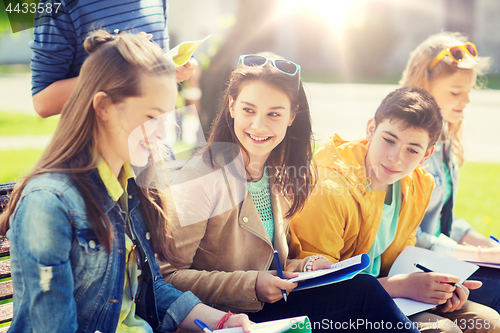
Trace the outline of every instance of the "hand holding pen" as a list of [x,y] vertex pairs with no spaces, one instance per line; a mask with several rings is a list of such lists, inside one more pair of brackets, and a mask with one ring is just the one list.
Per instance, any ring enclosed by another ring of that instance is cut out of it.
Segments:
[[[278,251],[275,250],[274,253],[274,257],[275,263],[277,270],[278,277],[279,277],[282,279],[284,279],[280,261]],[[286,290],[283,290],[282,288],[281,292],[286,303],[287,301],[287,295]]]
[[290,282],[286,280],[299,276],[299,273],[296,273],[285,271],[283,273],[284,280],[278,276],[277,271],[259,271],[258,273],[255,287],[257,298],[260,302],[273,303],[279,301],[284,298],[281,289],[289,292],[298,286],[296,282]]
[[[413,264],[419,269],[423,271],[424,272],[428,273],[432,273],[433,271],[418,263]],[[455,287],[459,287],[459,285],[458,283],[450,282],[443,282]]]
[[[300,273],[284,271],[280,278],[277,271],[259,271],[257,277],[255,287],[257,298],[260,302],[272,303],[276,302],[284,298],[282,290],[289,292],[298,286],[296,282],[290,282],[286,280],[299,276]],[[281,267],[280,263],[276,263],[276,267]],[[276,255],[274,256],[275,260],[276,260]]]
[[[445,312],[452,312],[460,309],[468,298],[469,294],[469,289],[478,289],[482,284],[478,281],[465,281],[463,285],[459,283],[458,277],[452,275],[436,273],[421,264],[415,263],[415,266],[419,269],[427,273],[434,273],[428,276],[431,282],[428,292],[433,293],[434,297],[430,299],[434,299],[438,302],[426,302],[429,303],[439,304],[438,311]],[[449,285],[456,288],[444,287],[445,285]],[[424,294],[427,291],[421,290]]]

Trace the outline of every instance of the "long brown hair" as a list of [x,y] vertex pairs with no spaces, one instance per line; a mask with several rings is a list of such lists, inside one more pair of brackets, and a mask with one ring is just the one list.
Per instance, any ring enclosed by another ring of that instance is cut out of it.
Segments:
[[[468,41],[467,37],[457,32],[442,32],[429,37],[423,42],[410,54],[410,58],[400,80],[399,84],[404,87],[415,86],[428,90],[429,82],[441,78],[452,75],[459,71],[465,71],[477,76],[484,75],[489,69],[490,65],[490,61],[489,57],[477,57],[469,59],[458,66],[456,62],[447,61],[446,57],[437,64],[432,70],[428,70],[430,64],[440,52],[447,48],[459,45],[462,45]],[[446,123],[443,128],[443,132],[445,139],[451,138],[453,142],[452,149],[453,154],[457,157],[459,166],[464,162],[464,151],[462,143],[462,119],[460,121],[454,124]]]
[[[247,67],[241,66],[233,71],[230,75],[221,110],[214,121],[209,139],[209,150],[211,144],[221,142],[237,143],[245,154],[249,154],[240,143],[234,131],[234,121],[229,112],[230,97],[236,100],[244,84],[253,81],[262,81],[284,92],[290,100],[291,106],[291,112],[295,114],[295,118],[292,124],[288,129],[282,142],[277,145],[270,154],[266,163],[274,169],[275,184],[291,205],[285,217],[291,217],[302,209],[316,182],[316,169],[312,161],[313,153],[313,136],[309,105],[307,99],[302,82],[299,80],[299,89],[297,89],[298,76],[288,76],[277,69],[269,62],[266,66],[256,67]],[[270,52],[264,52],[258,54],[271,58],[284,59]]]
[[[0,234],[5,235],[9,227],[9,219],[21,197],[23,190],[28,182],[35,177],[48,172],[57,172],[70,174],[74,185],[79,191],[84,201],[91,225],[100,243],[110,252],[113,240],[113,227],[96,199],[95,190],[89,180],[90,172],[96,168],[97,154],[90,154],[97,150],[97,136],[102,126],[93,106],[93,97],[97,92],[105,91],[113,103],[118,103],[129,97],[142,96],[141,85],[143,75],[158,77],[173,76],[175,72],[173,65],[163,57],[163,53],[159,46],[148,41],[144,36],[129,34],[112,35],[103,30],[96,30],[85,40],[84,47],[90,54],[82,66],[77,86],[62,110],[60,121],[50,142],[32,171],[24,180],[18,183],[11,196],[10,201],[0,219]],[[139,189],[138,193],[146,225],[150,231],[154,249],[160,258],[164,260],[174,259],[171,254],[167,239],[170,235],[165,216],[165,197],[160,190]]]

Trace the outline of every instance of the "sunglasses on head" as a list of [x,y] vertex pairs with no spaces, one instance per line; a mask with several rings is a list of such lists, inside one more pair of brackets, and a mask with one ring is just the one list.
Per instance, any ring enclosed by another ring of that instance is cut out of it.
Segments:
[[276,69],[285,74],[291,76],[295,76],[298,72],[298,82],[300,88],[300,65],[290,61],[282,59],[269,58],[261,55],[241,55],[238,62],[238,69],[242,65],[245,67],[256,67],[265,66],[270,61]]
[[463,45],[459,46],[454,46],[446,49],[439,53],[429,66],[429,71],[433,69],[445,56],[449,56],[455,63],[462,61],[466,53],[472,57],[477,57],[478,55],[476,47],[473,43],[468,42]]

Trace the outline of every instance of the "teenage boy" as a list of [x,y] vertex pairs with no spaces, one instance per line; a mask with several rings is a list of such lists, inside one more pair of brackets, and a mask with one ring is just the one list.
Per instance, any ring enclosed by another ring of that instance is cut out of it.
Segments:
[[[459,283],[459,278],[451,275],[434,273],[415,273],[385,277],[394,261],[406,246],[416,244],[416,230],[424,215],[433,189],[433,177],[418,166],[432,155],[435,143],[442,129],[443,120],[437,104],[431,95],[421,88],[410,87],[399,89],[389,94],[382,102],[372,119],[367,122],[366,139],[347,142],[336,135],[316,153],[315,159],[318,169],[318,183],[302,211],[291,220],[290,257],[301,258],[314,255],[309,266],[313,269],[323,268],[328,265],[328,261],[337,262],[362,253],[369,253],[371,263],[364,272],[379,278],[380,282],[392,297],[402,297],[439,305],[433,310],[411,316],[411,321],[423,323],[419,329],[431,329],[436,332],[493,332],[500,329],[500,324],[493,330],[494,323],[485,325],[488,321],[499,317],[498,313],[492,309],[467,300],[469,289],[477,289],[481,283],[474,281],[467,281],[454,287],[445,282]],[[465,320],[470,320],[471,325],[459,325]]]

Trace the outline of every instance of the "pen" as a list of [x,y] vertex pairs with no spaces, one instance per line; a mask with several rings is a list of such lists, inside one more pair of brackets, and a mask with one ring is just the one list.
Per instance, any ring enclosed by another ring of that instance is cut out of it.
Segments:
[[198,319],[195,319],[194,322],[203,332],[208,333],[212,333],[212,332],[208,326],[202,321]]
[[[282,279],[284,279],[283,274],[281,267],[278,251],[275,250],[274,253],[274,257],[275,263],[277,270],[278,276]],[[287,295],[285,290],[281,290],[285,302],[287,302]]]
[[[419,269],[423,271],[428,273],[433,272],[433,271],[417,263],[413,264]],[[447,284],[457,287],[458,285],[456,283],[448,282],[447,283]]]
[[495,241],[495,242],[500,243],[500,240],[495,237],[496,236],[490,235],[490,238]]

